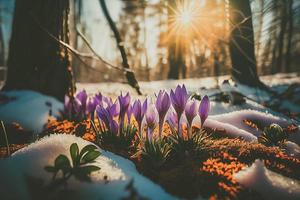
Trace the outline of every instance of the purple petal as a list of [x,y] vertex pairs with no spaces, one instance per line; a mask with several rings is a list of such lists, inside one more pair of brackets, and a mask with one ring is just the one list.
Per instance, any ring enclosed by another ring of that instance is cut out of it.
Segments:
[[199,115],[201,119],[201,125],[202,127],[204,123],[208,116],[208,114],[210,110],[210,103],[209,99],[207,95],[205,95],[201,101],[199,109]]
[[127,114],[127,118],[129,124],[130,123],[133,110],[133,108],[130,104],[129,106],[126,113]]
[[78,92],[76,96],[77,99],[81,102],[82,106],[86,107],[84,106],[86,106],[88,96],[85,90],[81,90],[83,91]]
[[116,102],[110,106],[107,107],[107,111],[108,110],[110,115],[113,117],[117,116],[118,114],[119,116],[119,110],[118,103]]
[[126,113],[128,108],[130,104],[130,96],[128,92],[125,96],[122,96],[122,94],[119,96],[118,97],[120,108],[120,119],[124,119],[125,113]]
[[147,97],[143,103],[141,111],[141,114],[143,117],[146,112],[148,105],[148,100]]
[[96,109],[97,116],[102,120],[107,128],[111,127],[110,126],[110,115],[106,109],[100,106],[97,106]]
[[166,119],[169,124],[172,130],[173,129],[176,127],[177,127],[178,121],[177,115],[174,110],[173,110],[169,112],[167,116],[167,119]]
[[154,129],[156,127],[157,123],[157,113],[154,111],[156,110],[154,106],[155,105],[150,105],[145,115],[146,119],[147,126],[152,129]]
[[196,102],[194,101],[188,101],[186,105],[185,112],[186,117],[188,122],[191,127],[192,123],[192,122],[196,115],[197,115]]
[[162,100],[162,107],[166,113],[166,110],[167,112],[169,108],[171,103],[170,104],[170,99],[168,94],[165,92]]

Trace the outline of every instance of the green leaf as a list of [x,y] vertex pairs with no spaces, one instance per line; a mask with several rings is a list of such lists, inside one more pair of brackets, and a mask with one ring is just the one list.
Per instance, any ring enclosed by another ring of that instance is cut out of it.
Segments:
[[90,182],[91,180],[90,175],[92,172],[100,170],[100,168],[96,166],[92,165],[88,166],[85,166],[77,168],[76,169],[75,171],[74,169],[74,173],[75,179],[76,177],[79,181],[83,181]]
[[45,166],[44,169],[48,172],[52,173],[56,173],[58,170],[58,169],[52,166]]
[[79,156],[81,160],[81,158],[85,153],[86,153],[94,150],[98,148],[94,145],[88,145],[83,148],[82,149]]
[[79,149],[77,143],[73,143],[70,147],[70,154],[72,159],[73,165],[74,166],[76,166],[78,162],[77,159],[77,157],[79,153]]
[[64,172],[69,169],[71,168],[69,158],[68,160],[67,156],[60,154],[55,160],[55,167],[56,169],[60,169],[64,171]]
[[81,164],[85,164],[93,161],[102,154],[98,151],[90,151],[84,155],[81,161]]

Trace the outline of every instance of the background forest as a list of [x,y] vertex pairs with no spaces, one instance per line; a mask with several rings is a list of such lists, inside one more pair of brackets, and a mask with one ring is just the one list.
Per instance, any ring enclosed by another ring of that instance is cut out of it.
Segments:
[[[129,66],[135,73],[138,80],[145,81],[167,79],[192,78],[230,74],[232,70],[232,62],[229,47],[232,42],[236,42],[230,36],[235,27],[232,25],[228,0],[195,0],[185,1],[163,0],[112,0],[106,2],[108,10],[122,38],[122,44],[125,48]],[[249,41],[247,45],[254,45],[256,66],[258,75],[274,74],[275,73],[300,71],[299,63],[300,27],[300,1],[294,0],[252,0],[244,2],[251,4],[251,11],[249,16],[243,16],[240,21],[243,26],[245,21],[252,19],[254,35],[254,44]],[[107,62],[115,66],[122,66],[122,61],[114,36],[104,15],[98,0],[75,0],[70,2],[69,30],[71,46],[81,52],[80,61],[77,56],[72,56],[72,65],[76,82],[102,82],[106,81],[121,82],[126,81],[122,71],[111,68],[105,63],[90,55],[90,49],[79,34],[83,35],[93,49]],[[5,79],[6,65],[14,8],[14,0],[0,0],[0,81]]]

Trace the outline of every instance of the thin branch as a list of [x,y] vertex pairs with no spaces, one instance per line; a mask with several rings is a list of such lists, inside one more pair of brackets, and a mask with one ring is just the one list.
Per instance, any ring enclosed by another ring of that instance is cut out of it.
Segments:
[[79,29],[76,26],[76,30],[81,39],[82,39],[87,46],[92,52],[93,53],[92,58],[97,59],[101,61],[105,64],[115,69],[117,69],[121,71],[130,72],[132,72],[132,70],[128,69],[115,66],[108,62],[103,59],[94,49],[88,40],[83,34],[84,33],[81,33]]
[[[130,69],[128,62],[127,57],[123,43],[119,32],[111,17],[107,8],[105,0],[99,0],[103,13],[115,37],[116,42],[122,58],[123,63],[123,67],[126,69]],[[143,93],[141,93],[139,85],[134,73],[132,72],[126,71],[126,74],[125,74],[129,84],[130,85],[134,88],[135,88],[138,94],[140,95]]]

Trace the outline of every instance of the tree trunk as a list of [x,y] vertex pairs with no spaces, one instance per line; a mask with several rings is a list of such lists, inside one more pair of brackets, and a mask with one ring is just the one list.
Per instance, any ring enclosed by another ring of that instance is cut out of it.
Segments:
[[282,72],[283,62],[284,49],[285,37],[286,32],[287,18],[287,7],[285,2],[281,1],[281,5],[280,3],[281,9],[281,18],[280,29],[278,41],[278,53],[276,61],[276,72]]
[[48,35],[51,35],[69,44],[68,16],[69,12],[69,0],[16,0],[12,32],[10,43],[9,53],[7,65],[8,71],[7,81],[4,90],[16,90],[14,89],[34,90],[49,95],[53,96],[62,101],[68,92],[73,93],[74,89],[72,79],[72,71],[70,65],[70,58],[66,48],[61,45]]
[[0,13],[0,67],[3,66],[4,66],[5,53],[4,44],[4,40],[2,30],[1,21],[2,23],[1,15]]
[[261,39],[263,30],[264,12],[264,0],[260,0],[259,3],[260,8],[259,19],[257,35],[257,39],[256,44],[257,44],[255,54],[256,52],[256,57],[258,58],[262,57],[260,55]]
[[[168,40],[168,54],[169,66],[168,79],[179,79],[180,72],[182,72],[182,75],[185,76],[185,65],[184,61],[183,50],[181,44],[176,43],[176,41],[180,41],[180,39],[178,40],[175,35],[171,35],[169,39]],[[171,27],[172,20],[176,19],[175,18],[175,13],[176,1],[174,0],[169,0],[168,3],[168,26],[169,30],[172,26]],[[170,33],[171,31],[172,30],[167,31]]]
[[252,19],[251,9],[249,0],[230,0],[229,3],[230,14],[230,18],[232,25],[232,29],[231,36],[229,44],[230,53],[232,65],[232,75],[235,80],[243,84],[251,86],[257,86],[260,82],[257,74],[255,54],[254,51],[254,37]]
[[294,18],[293,11],[293,0],[289,0],[288,3],[288,9],[289,15],[288,22],[289,30],[288,28],[287,47],[286,55],[285,66],[285,72],[290,72],[291,56],[291,50],[293,34],[293,28],[294,30],[293,23],[293,16]]

